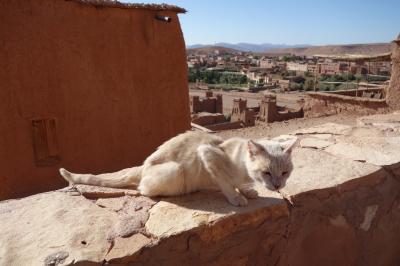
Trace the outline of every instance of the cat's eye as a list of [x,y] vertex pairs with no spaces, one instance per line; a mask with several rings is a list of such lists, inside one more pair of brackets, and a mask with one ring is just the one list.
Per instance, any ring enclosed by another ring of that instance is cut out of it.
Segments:
[[289,172],[286,171],[284,172],[282,172],[282,176],[284,176]]
[[267,175],[271,175],[272,174],[268,171],[264,171],[263,174]]

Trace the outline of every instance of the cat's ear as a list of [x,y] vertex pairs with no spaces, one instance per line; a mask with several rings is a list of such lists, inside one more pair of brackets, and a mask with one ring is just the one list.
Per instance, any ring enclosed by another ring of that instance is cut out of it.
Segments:
[[297,143],[297,138],[293,138],[295,139],[286,140],[288,141],[283,142],[280,144],[284,152],[284,153],[291,154],[293,150]]
[[259,144],[251,140],[248,140],[247,144],[247,148],[250,155],[252,157],[259,155],[265,152],[262,146]]

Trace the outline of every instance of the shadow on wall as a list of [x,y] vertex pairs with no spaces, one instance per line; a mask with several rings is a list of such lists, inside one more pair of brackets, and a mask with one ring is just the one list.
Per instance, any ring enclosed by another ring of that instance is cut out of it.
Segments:
[[282,198],[265,197],[261,196],[256,199],[249,199],[249,204],[245,207],[237,207],[230,204],[228,202],[224,195],[220,192],[214,191],[205,191],[203,192],[196,192],[186,195],[175,197],[165,197],[155,198],[156,200],[160,200],[174,204],[186,209],[193,210],[197,210],[216,213],[217,214],[225,214],[237,212],[240,212],[240,210],[244,210],[249,211],[249,209],[254,210],[261,206],[270,205],[274,205],[282,203]]

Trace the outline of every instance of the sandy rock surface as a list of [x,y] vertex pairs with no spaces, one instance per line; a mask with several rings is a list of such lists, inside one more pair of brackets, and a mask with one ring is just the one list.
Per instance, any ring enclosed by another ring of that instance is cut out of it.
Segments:
[[[229,204],[220,192],[201,192],[179,197],[157,198],[147,198],[130,189],[112,189],[80,185],[24,198],[0,202],[0,244],[0,265],[102,265],[106,262],[110,265],[204,265],[253,265],[395,265],[400,259],[400,248],[398,238],[400,234],[400,134],[395,131],[369,122],[356,126],[330,123],[296,131],[276,138],[282,140],[296,137],[300,141],[293,154],[294,169],[285,187],[278,193],[257,187],[260,198],[249,201],[249,205],[245,207],[235,207]],[[400,121],[396,118],[386,123],[393,128]],[[371,117],[362,121],[372,121]]]

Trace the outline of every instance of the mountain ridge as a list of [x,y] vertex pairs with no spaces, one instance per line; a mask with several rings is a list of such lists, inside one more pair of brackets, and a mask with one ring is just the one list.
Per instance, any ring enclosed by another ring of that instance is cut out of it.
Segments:
[[[203,53],[210,52],[214,50],[220,50],[226,53],[233,52],[247,51],[265,54],[290,54],[304,56],[310,56],[320,54],[330,55],[357,54],[376,54],[390,52],[391,43],[370,43],[364,44],[322,45],[318,46],[306,45],[291,45],[289,48],[287,45],[281,44],[264,44],[265,46],[269,45],[269,48],[261,51],[261,47],[251,50],[244,50],[236,46],[246,44],[248,48],[252,45],[259,46],[263,44],[238,43],[240,44],[216,43],[219,45],[192,45],[187,47],[187,51],[194,53],[198,52]],[[277,46],[281,46],[284,45],[285,48],[280,47],[276,48]]]
[[361,54],[368,55],[385,53],[390,52],[391,43],[369,43],[367,44],[354,44],[332,45],[314,46],[299,48],[293,48],[273,49],[266,52],[266,53],[271,54],[277,53],[280,54],[291,54],[301,56],[326,55],[333,55],[356,54]]
[[189,45],[185,48],[190,49],[194,49],[207,47],[211,46],[215,46],[224,47],[237,50],[239,51],[248,52],[264,52],[272,49],[291,48],[304,47],[308,47],[312,45],[306,44],[296,44],[294,45],[280,44],[264,43],[260,44],[248,43],[244,42],[236,43],[218,42],[220,43],[210,44],[199,44]]

